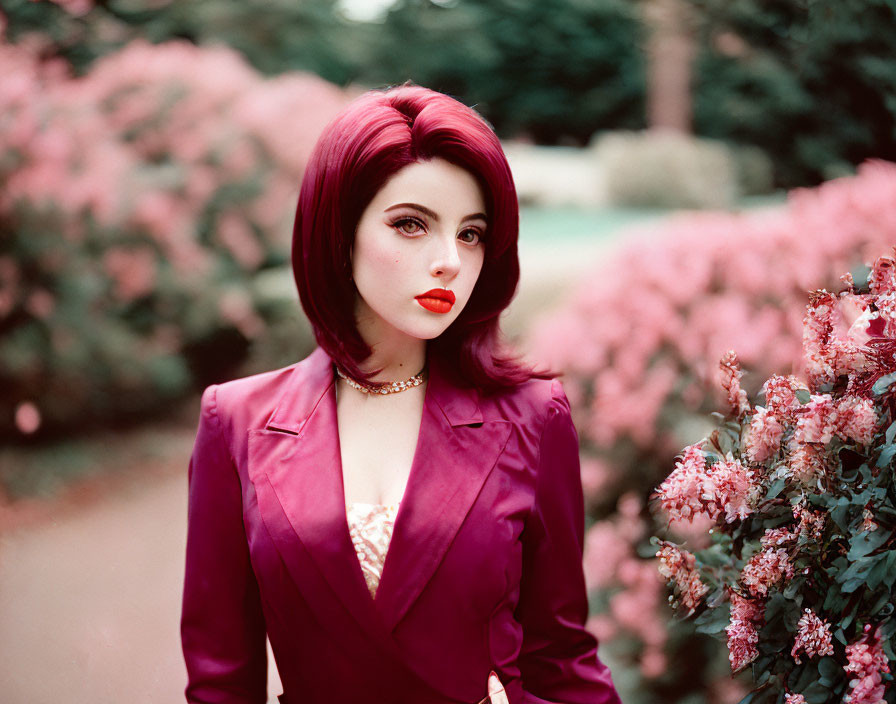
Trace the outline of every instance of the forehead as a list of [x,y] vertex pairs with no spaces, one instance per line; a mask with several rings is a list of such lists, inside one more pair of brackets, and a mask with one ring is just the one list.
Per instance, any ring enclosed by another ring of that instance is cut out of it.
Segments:
[[431,160],[415,162],[404,167],[387,181],[373,199],[372,205],[385,208],[396,203],[413,202],[446,213],[463,211],[462,216],[474,212],[485,212],[484,197],[477,179],[468,171],[441,158],[435,158]]

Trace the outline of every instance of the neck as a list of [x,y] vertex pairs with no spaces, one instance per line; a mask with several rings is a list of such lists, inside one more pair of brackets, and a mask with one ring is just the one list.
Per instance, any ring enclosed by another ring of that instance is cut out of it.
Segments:
[[371,382],[380,382],[403,381],[419,373],[426,363],[427,340],[415,337],[384,323],[382,319],[372,313],[363,301],[358,300],[356,310],[356,322],[359,332],[372,351],[371,355],[361,363],[361,369],[366,372],[381,369],[379,373],[370,379]]
[[407,344],[397,345],[384,342],[375,343],[371,345],[373,352],[362,364],[361,368],[365,371],[370,371],[381,368],[381,372],[369,380],[373,382],[380,382],[403,381],[419,373],[426,363],[426,340],[414,340],[415,344]]

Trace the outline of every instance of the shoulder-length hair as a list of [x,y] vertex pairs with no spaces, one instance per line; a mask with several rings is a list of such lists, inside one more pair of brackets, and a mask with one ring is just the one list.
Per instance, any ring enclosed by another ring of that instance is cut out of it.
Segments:
[[409,164],[438,157],[467,170],[477,179],[486,202],[488,225],[483,266],[466,307],[441,335],[427,342],[427,354],[436,356],[439,367],[459,385],[476,387],[485,394],[512,387],[532,378],[550,379],[557,374],[527,366],[505,346],[499,325],[499,315],[513,299],[520,275],[517,249],[519,218],[517,196],[511,172],[500,143],[492,128],[477,112],[445,94],[407,83],[390,89],[369,91],[354,101],[325,128],[307,164],[299,196],[292,238],[292,267],[300,299],[318,343],[344,371],[355,379],[367,381],[380,370],[364,373],[358,365],[373,352],[358,332],[354,316],[356,289],[351,276],[351,251],[358,222],[365,208],[390,177]]

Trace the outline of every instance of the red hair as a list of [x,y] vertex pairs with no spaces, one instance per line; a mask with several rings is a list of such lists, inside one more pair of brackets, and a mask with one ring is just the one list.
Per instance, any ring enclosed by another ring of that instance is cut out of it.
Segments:
[[357,291],[351,277],[351,251],[356,227],[365,208],[390,177],[407,165],[438,157],[465,169],[478,180],[487,208],[488,232],[482,269],[466,307],[440,336],[427,342],[427,354],[437,355],[440,365],[459,385],[474,386],[487,393],[514,386],[531,378],[550,378],[555,375],[530,368],[503,347],[498,318],[514,297],[519,278],[518,241],[518,202],[511,172],[498,138],[487,122],[475,111],[447,95],[407,83],[391,89],[370,91],[357,98],[325,128],[307,164],[300,191],[292,239],[292,266],[300,300],[320,346],[352,377],[367,381],[381,369],[364,374],[358,365],[372,353],[355,326],[354,308]]

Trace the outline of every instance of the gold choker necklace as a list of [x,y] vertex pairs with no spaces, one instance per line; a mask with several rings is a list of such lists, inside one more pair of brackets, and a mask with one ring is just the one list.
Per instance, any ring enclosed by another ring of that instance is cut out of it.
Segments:
[[352,387],[364,393],[388,394],[400,392],[419,385],[426,379],[427,374],[427,370],[426,366],[416,375],[404,381],[395,381],[374,385],[362,384],[349,377],[336,365],[336,370],[339,376],[345,380]]

